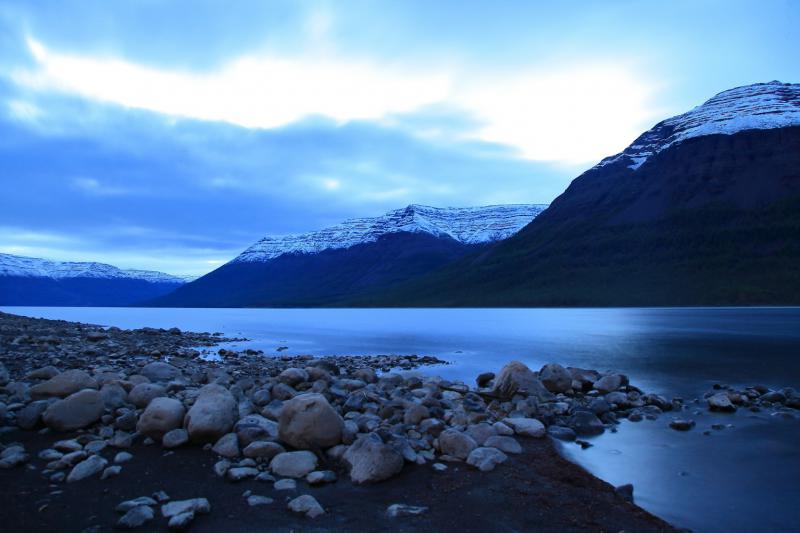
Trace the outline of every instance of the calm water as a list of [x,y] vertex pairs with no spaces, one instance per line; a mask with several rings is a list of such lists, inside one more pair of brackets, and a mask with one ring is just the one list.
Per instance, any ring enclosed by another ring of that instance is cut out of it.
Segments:
[[[716,381],[742,386],[760,383],[771,387],[800,386],[800,308],[644,309],[532,309],[338,310],[35,308],[8,307],[6,312],[127,327],[176,327],[198,331],[216,331],[253,339],[241,344],[273,354],[278,346],[288,346],[290,354],[406,354],[435,355],[453,364],[424,370],[470,383],[479,372],[498,371],[505,362],[517,358],[536,368],[547,362],[605,370],[615,369],[628,374],[632,382],[645,390],[690,399],[698,397]],[[657,421],[623,422],[618,433],[593,438],[594,447],[584,451],[572,444],[564,445],[565,454],[611,484],[634,483],[636,503],[677,525],[701,531],[800,531],[800,421],[744,412],[714,416],[698,405],[695,430],[683,434],[667,428],[669,414]],[[702,432],[717,421],[733,426],[705,437]]]

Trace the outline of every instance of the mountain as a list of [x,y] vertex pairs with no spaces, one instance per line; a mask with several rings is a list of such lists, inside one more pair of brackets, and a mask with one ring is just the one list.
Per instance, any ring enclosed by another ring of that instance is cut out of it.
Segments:
[[471,255],[428,276],[356,303],[363,305],[432,306],[619,306],[800,304],[800,85],[771,82],[736,88],[720,93],[695,109],[657,124],[619,154],[607,158],[575,179],[547,210],[517,234],[483,253]]
[[107,264],[91,262],[60,262],[0,253],[0,305],[61,306],[127,306],[163,295],[176,289],[185,283],[187,279],[159,272],[139,270],[123,270]]
[[183,307],[281,307],[346,305],[351,299],[381,292],[393,286],[421,276],[512,235],[546,208],[542,205],[508,205],[465,208],[439,208],[417,205],[411,205],[378,217],[352,219],[328,228],[303,234],[265,237],[227,264],[163,297],[156,299],[153,305]]

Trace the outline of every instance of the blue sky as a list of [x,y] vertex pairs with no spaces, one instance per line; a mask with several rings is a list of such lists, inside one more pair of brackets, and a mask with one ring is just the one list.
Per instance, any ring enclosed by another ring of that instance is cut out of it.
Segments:
[[603,157],[618,152],[657,121],[686,110],[731,87],[775,79],[800,83],[800,4],[791,0],[735,1],[498,2],[444,1],[228,2],[96,1],[20,2],[0,1],[0,176],[4,193],[0,199],[0,251],[63,260],[98,260],[124,267],[201,275],[264,235],[313,230],[349,217],[376,215],[411,203],[460,206],[516,202],[549,203],[572,179]]

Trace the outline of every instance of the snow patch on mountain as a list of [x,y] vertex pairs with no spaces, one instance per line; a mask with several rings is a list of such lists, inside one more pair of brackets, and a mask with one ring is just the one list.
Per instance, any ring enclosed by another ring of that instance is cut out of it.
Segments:
[[661,122],[643,134],[621,153],[602,160],[595,168],[622,161],[626,162],[629,168],[636,170],[651,156],[676,144],[691,138],[716,134],[730,135],[746,130],[779,128],[800,125],[800,84],[790,84],[773,81],[740,87],[721,92],[703,104],[685,113]]
[[246,250],[231,262],[264,262],[286,254],[300,253],[312,254],[331,249],[342,249],[365,243],[374,242],[383,235],[402,232],[417,233],[427,233],[438,237],[451,238],[466,245],[502,240],[516,233],[545,209],[548,205],[534,204],[519,204],[461,208],[439,208],[412,204],[405,208],[392,211],[379,217],[351,219],[325,229],[308,233],[265,237]]
[[155,271],[137,270],[124,270],[107,264],[92,262],[61,262],[42,259],[5,254],[0,254],[0,276],[37,277],[55,279],[81,278],[142,280],[152,283],[171,283],[182,284],[191,279]]

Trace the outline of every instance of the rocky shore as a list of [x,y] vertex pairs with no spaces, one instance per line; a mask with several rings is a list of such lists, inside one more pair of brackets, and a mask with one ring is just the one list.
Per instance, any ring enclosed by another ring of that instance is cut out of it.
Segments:
[[[116,528],[219,530],[424,530],[667,531],[671,526],[633,505],[633,486],[611,487],[560,456],[548,436],[589,446],[583,438],[614,430],[619,420],[655,419],[668,412],[675,429],[692,429],[691,411],[682,400],[642,392],[623,375],[549,364],[535,372],[520,362],[510,362],[497,374],[481,374],[472,385],[397,370],[444,362],[419,356],[329,357],[267,357],[257,352],[209,348],[232,340],[221,335],[152,329],[126,330],[0,314],[0,495],[5,501],[0,517],[11,530],[101,531]],[[705,401],[712,410],[757,409],[792,410],[799,398],[791,389],[776,391],[755,387],[740,391],[720,386]]]

